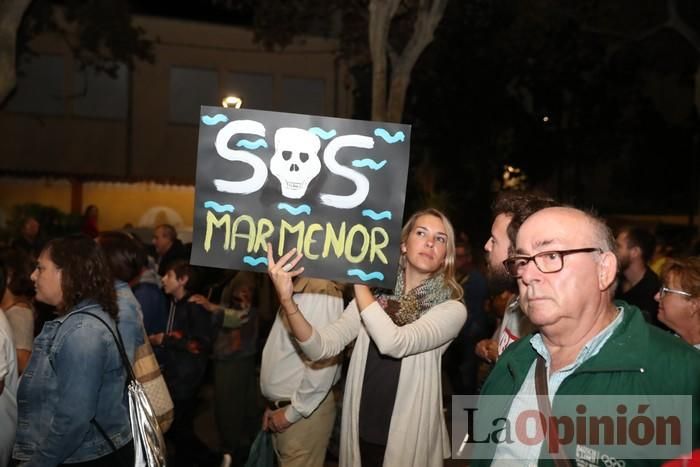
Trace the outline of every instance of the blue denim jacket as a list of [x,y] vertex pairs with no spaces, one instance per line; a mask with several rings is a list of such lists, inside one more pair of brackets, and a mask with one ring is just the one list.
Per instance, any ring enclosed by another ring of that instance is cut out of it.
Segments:
[[122,337],[125,349],[131,364],[133,365],[135,349],[145,343],[145,333],[143,323],[143,317],[141,307],[128,284],[122,281],[115,281],[115,289],[117,297],[117,303],[119,310],[118,328]]
[[126,372],[112,335],[103,323],[88,315],[74,313],[79,310],[93,313],[108,323],[114,323],[97,303],[85,301],[67,314],[45,324],[41,333],[35,338],[33,351],[27,368],[21,378],[18,391],[18,427],[13,456],[21,462],[20,466],[54,466],[61,463],[85,462],[110,454],[113,450],[91,421],[94,417],[118,449],[131,440],[131,431],[125,391]]

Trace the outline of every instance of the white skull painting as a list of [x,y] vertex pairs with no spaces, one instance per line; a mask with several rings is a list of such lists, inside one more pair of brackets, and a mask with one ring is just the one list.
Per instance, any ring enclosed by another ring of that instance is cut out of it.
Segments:
[[283,196],[287,198],[296,199],[302,198],[306,192],[309,184],[320,172],[321,164],[318,154],[321,143],[319,137],[303,129],[295,128],[279,128],[275,134],[275,152],[270,162],[270,170],[275,177],[279,179]]

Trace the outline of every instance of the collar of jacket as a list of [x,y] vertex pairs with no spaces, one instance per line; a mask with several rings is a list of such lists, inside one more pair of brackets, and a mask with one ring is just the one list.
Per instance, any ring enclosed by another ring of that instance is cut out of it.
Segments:
[[[623,309],[623,319],[598,354],[581,364],[570,377],[581,373],[600,372],[617,372],[621,371],[644,372],[645,361],[638,349],[647,348],[649,337],[649,330],[648,325],[639,309],[622,301],[616,301],[615,305]],[[517,386],[520,387],[538,354],[530,343],[532,334],[510,345],[501,357],[506,365]]]
[[71,315],[78,311],[88,311],[92,312],[95,308],[99,308],[101,312],[102,309],[98,303],[91,299],[83,300],[79,303],[67,313],[56,317],[55,321],[62,323]]

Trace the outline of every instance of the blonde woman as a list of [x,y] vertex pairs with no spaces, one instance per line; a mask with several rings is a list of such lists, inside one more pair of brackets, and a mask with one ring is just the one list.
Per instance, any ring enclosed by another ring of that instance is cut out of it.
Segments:
[[[355,345],[349,367],[344,395],[340,457],[340,466],[442,466],[444,458],[450,456],[450,445],[442,409],[441,358],[451,341],[457,336],[467,317],[466,309],[460,301],[462,289],[454,278],[454,229],[444,214],[433,208],[414,213],[403,228],[401,238],[401,257],[396,286],[393,293],[374,295],[366,285],[354,285],[355,298],[337,321],[321,329],[313,329],[292,297],[292,279],[303,273],[304,268],[298,266],[302,259],[293,249],[275,262],[268,244],[268,271],[277,291],[282,309],[301,348],[310,359],[320,360],[336,356],[354,339]],[[285,421],[272,419],[265,422],[273,429]]]

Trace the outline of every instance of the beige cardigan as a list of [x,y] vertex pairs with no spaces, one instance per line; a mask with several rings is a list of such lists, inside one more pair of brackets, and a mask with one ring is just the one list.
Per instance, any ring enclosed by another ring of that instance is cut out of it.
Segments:
[[401,369],[384,462],[384,467],[422,467],[443,466],[443,459],[450,456],[450,444],[442,409],[441,358],[449,344],[456,336],[466,321],[467,313],[464,305],[458,301],[450,300],[431,308],[418,320],[402,327],[396,326],[376,301],[360,314],[354,300],[347,308],[340,319],[322,329],[314,331],[311,338],[299,345],[309,358],[316,360],[332,357],[340,353],[353,339],[357,338],[349,366],[344,396],[341,432],[340,467],[351,467],[360,466],[359,439],[358,433],[360,400],[366,359],[370,335],[376,344],[380,353],[402,359]]

